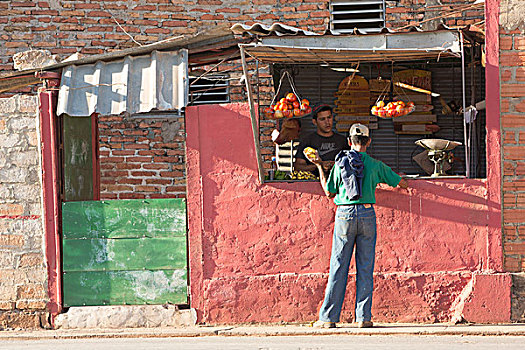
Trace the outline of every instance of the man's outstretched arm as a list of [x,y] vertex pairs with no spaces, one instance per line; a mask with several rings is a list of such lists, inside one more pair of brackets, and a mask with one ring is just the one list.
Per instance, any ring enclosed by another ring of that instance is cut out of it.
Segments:
[[321,185],[324,191],[326,196],[330,198],[334,198],[336,194],[334,193],[329,192],[327,189],[327,180],[326,175],[323,169],[322,161],[318,162],[314,162],[314,163],[317,167],[319,172],[319,176]]

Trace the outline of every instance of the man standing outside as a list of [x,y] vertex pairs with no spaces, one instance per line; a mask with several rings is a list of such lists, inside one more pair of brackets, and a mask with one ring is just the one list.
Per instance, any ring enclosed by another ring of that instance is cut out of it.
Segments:
[[321,161],[321,166],[324,171],[329,171],[334,164],[335,157],[342,149],[349,149],[348,142],[344,136],[336,133],[332,130],[333,126],[333,121],[332,108],[326,104],[321,104],[313,108],[312,114],[313,122],[317,129],[316,132],[310,134],[301,140],[296,156],[296,160],[294,164],[294,169],[301,171],[305,171],[316,172],[317,166],[309,161],[304,155],[303,152],[306,147],[311,147],[317,150]]
[[327,180],[323,170],[323,163],[319,158],[311,160],[319,170],[321,184],[327,196],[333,199],[337,206],[330,264],[329,276],[326,288],[324,301],[321,307],[318,321],[314,323],[314,327],[333,328],[339,320],[346,289],[350,261],[355,245],[356,265],[356,290],[355,319],[360,328],[373,327],[371,311],[373,287],[373,275],[375,256],[376,234],[376,217],[373,205],[375,201],[375,190],[378,183],[385,183],[393,187],[408,188],[407,182],[381,161],[376,160],[366,154],[366,150],[371,142],[368,128],[361,124],[353,124],[349,131],[348,143],[351,147],[351,151],[342,151],[337,155],[335,163]]

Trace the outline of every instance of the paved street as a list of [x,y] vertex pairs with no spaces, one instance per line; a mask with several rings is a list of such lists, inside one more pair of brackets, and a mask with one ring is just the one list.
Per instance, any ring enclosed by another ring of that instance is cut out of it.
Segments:
[[103,350],[146,349],[150,350],[169,349],[216,350],[216,349],[241,350],[251,349],[264,350],[284,349],[289,350],[360,349],[358,350],[377,349],[408,350],[423,349],[427,350],[442,349],[452,350],[457,349],[474,349],[478,350],[489,349],[525,349],[525,336],[419,336],[409,335],[386,336],[376,335],[365,336],[343,335],[316,336],[282,336],[260,337],[213,336],[201,337],[166,338],[138,338],[80,339],[15,340],[3,340],[0,344],[0,349],[19,350],[23,349],[40,350],[48,349],[59,350]]

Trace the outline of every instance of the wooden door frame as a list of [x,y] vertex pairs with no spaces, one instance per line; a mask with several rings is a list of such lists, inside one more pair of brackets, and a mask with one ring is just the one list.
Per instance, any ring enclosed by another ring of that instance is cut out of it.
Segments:
[[50,321],[53,326],[55,318],[62,310],[62,288],[60,218],[61,211],[60,204],[60,189],[59,164],[57,144],[57,126],[56,109],[60,77],[59,73],[44,72],[44,87],[39,89],[38,95],[39,103],[40,140],[41,152],[42,181],[43,219],[45,243],[45,254],[48,277],[48,297],[47,310],[50,314]]
[[[45,258],[47,267],[48,283],[48,297],[47,310],[50,314],[50,321],[53,328],[55,317],[63,311],[62,260],[62,252],[61,215],[63,175],[60,170],[62,166],[59,154],[59,137],[61,125],[56,114],[58,95],[58,89],[60,85],[60,73],[50,72],[43,72],[38,75],[44,80],[44,86],[38,90],[41,157],[42,180],[43,221],[45,248]],[[94,114],[91,117],[92,137],[93,181],[93,200],[100,200],[100,169],[98,143],[98,115]]]

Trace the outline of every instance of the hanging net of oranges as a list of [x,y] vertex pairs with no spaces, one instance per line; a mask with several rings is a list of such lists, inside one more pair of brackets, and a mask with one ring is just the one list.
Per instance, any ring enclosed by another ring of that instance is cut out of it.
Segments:
[[415,111],[415,107],[414,102],[405,102],[400,100],[398,101],[388,102],[386,105],[383,100],[379,100],[371,109],[372,114],[381,118],[387,119],[400,117],[406,115]]
[[386,91],[389,86],[388,84],[383,91],[379,96],[374,106],[371,107],[371,114],[385,119],[390,119],[400,117],[411,113],[415,111],[415,106],[414,102],[410,101],[406,102],[402,100],[398,100],[384,103],[387,96]]
[[[268,119],[294,118],[306,116],[311,113],[312,110],[308,99],[301,99],[300,95],[298,94],[292,79],[288,71],[284,71],[281,75],[278,88],[270,105],[263,109],[263,115]],[[292,91],[287,93],[287,94],[276,102],[277,96],[280,95],[282,83],[285,78],[287,78]]]

